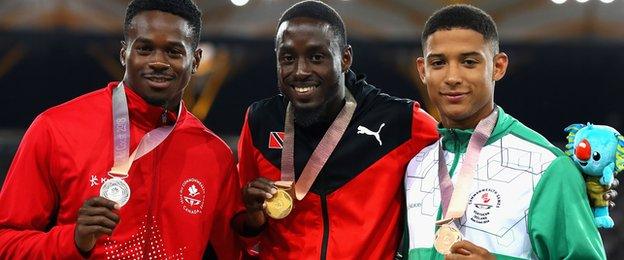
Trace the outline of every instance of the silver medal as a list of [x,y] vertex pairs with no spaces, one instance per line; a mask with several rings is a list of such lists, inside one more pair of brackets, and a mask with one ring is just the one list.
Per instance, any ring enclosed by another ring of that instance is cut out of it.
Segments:
[[100,191],[100,196],[115,202],[123,206],[127,203],[130,197],[130,188],[128,184],[124,180],[120,178],[115,177],[107,180],[102,184]]

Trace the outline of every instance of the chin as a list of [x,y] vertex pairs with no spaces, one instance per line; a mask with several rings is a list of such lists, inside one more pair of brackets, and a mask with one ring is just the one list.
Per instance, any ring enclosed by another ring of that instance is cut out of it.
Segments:
[[145,101],[151,105],[156,106],[163,106],[165,103],[167,99],[166,98],[154,95],[150,95],[143,97]]
[[315,124],[324,120],[324,114],[325,106],[321,105],[310,104],[298,105],[295,102],[294,109],[295,115],[295,119],[296,123],[300,126],[307,127]]
[[460,121],[468,117],[469,116],[467,112],[466,114],[466,110],[462,110],[455,109],[451,110],[443,110],[441,111],[444,116],[455,121]]
[[303,102],[292,99],[290,99],[294,107],[297,111],[301,111],[309,113],[309,112],[322,109],[322,105],[309,101],[303,101]]

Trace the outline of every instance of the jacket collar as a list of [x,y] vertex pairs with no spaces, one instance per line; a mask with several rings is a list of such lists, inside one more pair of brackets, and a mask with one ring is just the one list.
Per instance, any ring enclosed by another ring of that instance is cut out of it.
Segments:
[[[133,124],[146,131],[149,131],[158,127],[162,126],[162,116],[165,111],[162,107],[152,105],[148,103],[128,86],[124,88],[128,105],[128,111],[130,120]],[[177,111],[167,111],[166,115],[168,119],[168,124],[173,124],[177,118]],[[112,96],[112,91],[120,82],[112,82],[107,85]],[[180,114],[180,120],[184,119],[184,115],[186,114],[186,109],[183,102],[182,105],[182,110]]]
[[[443,149],[455,153],[465,153],[471,136],[474,130],[475,129],[467,129],[445,128],[440,124],[438,124],[438,130],[442,138]],[[506,134],[513,123],[517,121],[516,119],[506,114],[502,108],[498,106],[495,107],[498,109],[498,115],[497,122],[490,137],[486,143],[488,145],[500,139]]]

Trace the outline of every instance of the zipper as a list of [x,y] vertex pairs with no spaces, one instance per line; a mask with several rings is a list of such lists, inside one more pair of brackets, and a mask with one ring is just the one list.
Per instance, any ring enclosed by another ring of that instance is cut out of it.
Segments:
[[327,207],[327,200],[326,195],[320,195],[321,200],[321,204],[323,223],[323,235],[321,247],[321,251],[320,258],[322,260],[326,260],[328,242],[329,230],[329,219]]
[[461,156],[459,155],[460,147],[460,142],[458,137],[454,129],[450,129],[451,134],[453,138],[454,144],[454,152],[453,150],[454,157],[453,162],[449,171],[449,176],[452,177],[453,177],[454,174],[458,163]]

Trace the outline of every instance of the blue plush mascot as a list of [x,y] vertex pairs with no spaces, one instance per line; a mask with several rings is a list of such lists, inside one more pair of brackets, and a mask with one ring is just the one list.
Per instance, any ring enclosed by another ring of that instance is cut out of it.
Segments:
[[593,125],[589,122],[587,125],[581,124],[573,124],[567,127],[564,131],[568,132],[566,150],[566,154],[571,157],[585,175],[586,185],[592,207],[594,211],[594,221],[597,227],[604,228],[611,228],[615,225],[613,219],[609,216],[608,207],[608,202],[604,200],[603,195],[612,183],[615,175],[624,169],[624,138],[618,131],[611,127],[602,125]]

